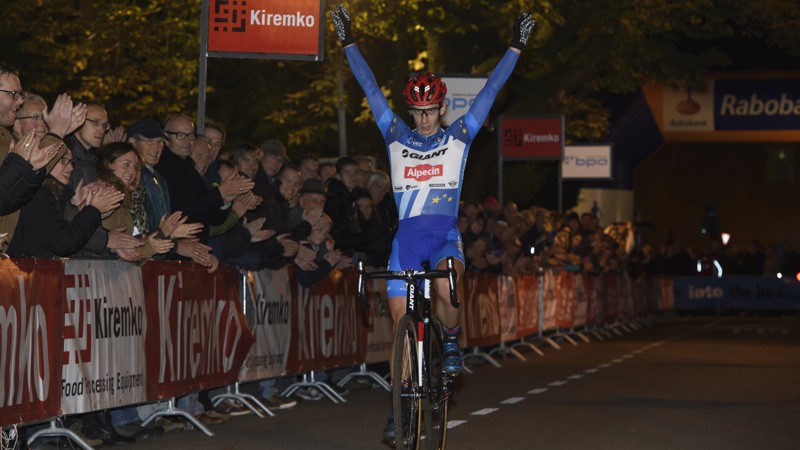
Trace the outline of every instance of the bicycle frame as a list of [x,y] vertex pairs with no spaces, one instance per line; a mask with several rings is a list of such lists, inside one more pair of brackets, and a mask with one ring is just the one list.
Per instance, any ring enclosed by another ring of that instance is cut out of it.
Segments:
[[[433,326],[431,295],[431,278],[448,278],[451,304],[456,308],[461,307],[456,297],[456,273],[453,257],[447,257],[447,270],[431,270],[428,261],[422,262],[423,270],[386,271],[366,273],[362,261],[358,261],[358,294],[362,301],[366,301],[364,293],[364,278],[381,279],[398,279],[406,282],[406,312],[401,318],[395,334],[394,353],[393,381],[411,378],[414,388],[407,391],[395,383],[394,411],[397,418],[399,401],[419,402],[419,415],[425,410],[426,433],[432,440],[429,444],[436,442],[436,448],[443,449],[446,430],[445,424],[438,428],[443,430],[437,438],[427,434],[434,429],[429,414],[436,414],[436,411],[444,411],[438,420],[446,420],[447,402],[451,394],[450,388],[451,378],[443,370],[432,375],[432,367],[436,364],[430,351],[441,356],[441,336],[436,336],[437,350],[433,350],[432,333],[438,333]],[[402,330],[409,330],[409,326],[413,332],[402,335],[407,338],[415,334],[416,344],[405,339],[406,345],[416,347],[416,355],[413,365],[400,364],[398,359],[399,341]],[[422,432],[419,420],[420,416],[413,420],[410,430],[416,430],[416,443],[405,442],[403,448],[408,444],[411,449],[418,443]],[[415,381],[412,374],[417,376]]]

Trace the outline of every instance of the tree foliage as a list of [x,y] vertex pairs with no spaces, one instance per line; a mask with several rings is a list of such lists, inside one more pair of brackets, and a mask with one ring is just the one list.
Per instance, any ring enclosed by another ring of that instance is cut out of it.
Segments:
[[[511,25],[518,14],[530,8],[538,25],[513,74],[494,105],[490,120],[502,114],[565,114],[568,142],[589,142],[607,139],[611,115],[608,100],[616,95],[636,92],[645,78],[669,85],[696,87],[708,71],[735,68],[735,62],[755,58],[742,54],[738,42],[756,43],[757,47],[796,57],[800,51],[800,5],[782,0],[546,0],[533,3],[520,0],[352,0],[345,2],[353,18],[355,39],[393,105],[401,105],[400,89],[411,71],[487,74],[496,65],[511,38]],[[195,112],[197,95],[200,0],[32,0],[5,5],[0,27],[3,58],[22,68],[24,88],[52,98],[61,91],[106,103],[113,121],[129,122],[146,115],[163,119],[169,112]],[[323,62],[209,60],[207,117],[228,125],[233,140],[258,142],[270,136],[285,140],[294,154],[311,149],[324,156],[337,156],[337,70],[343,77],[349,153],[383,155],[381,139],[328,21]],[[477,153],[479,170],[490,170],[496,162],[492,138]]]

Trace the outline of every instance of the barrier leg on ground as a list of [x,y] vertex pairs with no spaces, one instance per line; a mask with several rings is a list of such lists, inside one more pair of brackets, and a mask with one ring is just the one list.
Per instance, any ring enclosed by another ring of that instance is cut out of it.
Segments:
[[591,340],[585,334],[580,331],[576,330],[570,330],[569,334],[572,336],[575,336],[582,340],[586,343],[591,343]]
[[540,356],[544,356],[544,352],[535,345],[532,343],[524,339],[521,340],[513,344],[512,347],[516,348],[518,347],[527,348],[540,355]]
[[539,335],[531,341],[533,343],[537,341],[542,341],[554,349],[559,350],[561,349],[561,346],[556,342],[548,336],[540,335]]
[[478,358],[482,359],[497,368],[501,368],[501,364],[493,358],[488,353],[480,351],[479,347],[473,347],[472,352],[463,354],[463,356],[465,363],[469,359]]
[[349,373],[336,384],[341,387],[345,386],[350,380],[357,378],[365,378],[370,379],[384,389],[389,392],[391,391],[391,386],[381,377],[376,373],[372,371],[367,370],[366,363],[362,363],[359,367],[358,371]]
[[604,341],[606,338],[596,326],[594,326],[590,328],[587,327],[584,331],[589,334],[590,334],[600,341]]
[[505,342],[501,342],[499,346],[489,351],[489,355],[499,354],[503,355],[510,354],[514,356],[518,359],[524,362],[528,360],[524,356],[512,346],[510,347],[505,344]]
[[89,446],[85,441],[72,431],[66,428],[60,427],[56,424],[56,418],[49,421],[49,427],[38,431],[29,436],[27,440],[27,445],[31,446],[36,439],[44,437],[63,437],[68,439],[77,444],[81,448],[85,450],[94,450],[93,447]]
[[290,396],[299,389],[305,387],[317,389],[330,400],[334,403],[344,403],[347,401],[325,382],[314,380],[314,370],[306,374],[303,374],[302,381],[299,381],[292,384],[286,389],[283,395],[286,397]]
[[549,336],[553,339],[558,338],[560,338],[570,343],[574,346],[577,346],[578,344],[573,338],[569,336],[569,334],[560,330],[558,330],[553,334]]
[[[607,329],[616,334],[619,336],[623,336],[623,331],[622,333],[621,328],[623,328],[620,323],[616,322],[607,325]],[[627,331],[630,332],[629,328]]]
[[628,320],[624,323],[633,330],[640,330],[642,326],[641,325],[636,318],[633,318]]
[[212,432],[193,415],[182,409],[175,408],[175,398],[171,398],[167,401],[167,405],[162,407],[157,411],[152,414],[145,420],[143,422],[142,426],[145,427],[151,423],[159,417],[177,416],[185,418],[190,424],[198,429],[208,436],[214,436],[214,433]]
[[[232,385],[227,385],[227,392],[225,393],[214,396],[212,400],[214,406],[218,405],[223,401],[227,399],[235,400],[240,402],[244,405],[260,418],[266,417],[258,410],[260,409],[273,418],[276,415],[254,396],[250,394],[241,392],[239,388],[239,383],[237,382]],[[231,390],[231,386],[233,386],[233,391]]]

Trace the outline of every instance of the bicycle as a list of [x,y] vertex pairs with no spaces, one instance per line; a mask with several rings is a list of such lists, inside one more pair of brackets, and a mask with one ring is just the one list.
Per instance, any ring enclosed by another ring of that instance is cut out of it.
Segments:
[[395,430],[395,448],[400,449],[419,449],[421,441],[427,450],[440,450],[445,448],[447,427],[448,401],[452,394],[452,378],[443,370],[443,354],[441,326],[431,326],[437,322],[431,311],[430,290],[430,279],[448,277],[451,303],[457,309],[460,305],[456,297],[456,273],[452,257],[447,257],[447,270],[431,270],[428,260],[422,263],[423,270],[383,271],[365,272],[363,261],[358,261],[358,295],[364,302],[364,279],[397,279],[406,281],[406,314],[400,319],[394,335],[392,374],[392,396]]

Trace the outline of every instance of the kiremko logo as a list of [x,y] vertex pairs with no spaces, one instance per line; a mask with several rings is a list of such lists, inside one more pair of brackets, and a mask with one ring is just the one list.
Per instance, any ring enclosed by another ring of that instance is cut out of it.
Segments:
[[242,33],[246,32],[248,26],[287,27],[311,28],[316,25],[316,17],[299,11],[288,14],[271,13],[264,9],[253,9],[247,8],[248,0],[216,0],[213,7],[214,17],[214,32],[230,32]]

